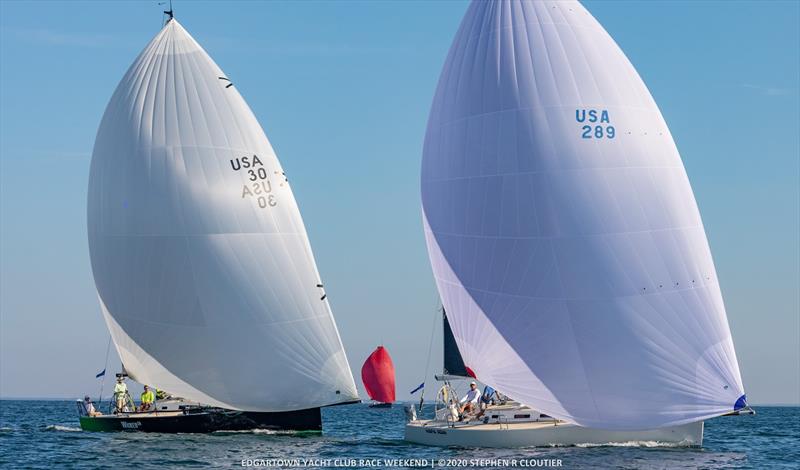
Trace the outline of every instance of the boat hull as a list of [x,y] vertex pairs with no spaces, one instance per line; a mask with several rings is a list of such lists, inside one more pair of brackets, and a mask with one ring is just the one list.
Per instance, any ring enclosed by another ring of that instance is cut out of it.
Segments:
[[382,402],[380,403],[373,403],[368,406],[371,408],[391,408],[393,404],[389,402]]
[[320,407],[302,410],[283,412],[250,412],[215,409],[205,409],[160,413],[133,413],[92,417],[80,416],[81,429],[88,431],[111,432],[117,431],[171,433],[208,433],[218,431],[240,431],[258,429],[322,433],[322,424]]
[[407,422],[405,429],[405,440],[419,444],[437,446],[486,447],[500,448],[570,446],[586,444],[609,445],[636,442],[656,443],[686,447],[698,447],[702,445],[703,433],[703,421],[683,425],[650,430],[634,431],[622,431],[585,428],[573,424],[546,422],[535,422],[503,424],[472,424],[449,426],[445,423],[422,420]]

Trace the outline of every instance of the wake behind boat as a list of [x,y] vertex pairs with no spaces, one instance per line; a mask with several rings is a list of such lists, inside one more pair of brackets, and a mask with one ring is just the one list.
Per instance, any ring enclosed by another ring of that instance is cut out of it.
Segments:
[[135,380],[184,398],[184,403],[165,404],[152,399],[144,413],[122,404],[113,415],[90,415],[84,407],[80,421],[83,429],[188,432],[258,428],[321,431],[320,407],[359,401],[354,382],[289,182],[263,130],[234,84],[169,12],[169,20],[130,67],[111,98],[99,128],[92,157],[88,199],[88,235],[93,274],[103,315],[126,373]]
[[465,372],[521,403],[479,404],[473,390],[466,403],[454,400],[447,384],[435,420],[419,422],[411,412],[405,435],[409,441],[440,445],[539,445],[650,440],[701,446],[704,420],[748,409],[727,317],[700,214],[678,151],[661,113],[638,73],[603,27],[576,1],[487,0],[471,2],[449,51],[432,104],[423,151],[421,190],[424,229],[435,280]]

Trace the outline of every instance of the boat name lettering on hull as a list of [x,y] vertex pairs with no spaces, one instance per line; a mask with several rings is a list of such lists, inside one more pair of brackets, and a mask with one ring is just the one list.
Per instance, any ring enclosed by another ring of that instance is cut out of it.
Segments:
[[123,429],[132,429],[137,430],[141,427],[141,422],[138,421],[134,422],[129,422],[123,421],[122,420],[121,425]]
[[257,155],[239,157],[230,160],[231,167],[233,171],[245,171],[246,183],[242,185],[241,194],[241,199],[254,198],[261,209],[277,206],[277,201],[275,196],[272,192],[272,185],[268,177],[268,173],[261,160]]

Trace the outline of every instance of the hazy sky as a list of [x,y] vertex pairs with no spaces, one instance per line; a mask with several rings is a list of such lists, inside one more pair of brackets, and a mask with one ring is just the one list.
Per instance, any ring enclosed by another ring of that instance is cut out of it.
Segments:
[[[361,362],[381,342],[393,355],[398,376],[398,399],[409,399],[408,391],[423,380],[438,298],[428,262],[420,217],[419,170],[427,114],[446,52],[467,5],[464,1],[430,2],[175,2],[176,16],[234,82],[262,124],[291,180],[359,389]],[[715,259],[747,394],[751,403],[800,403],[800,64],[800,2],[666,2],[604,1],[585,3],[627,54],[656,98],[676,140],[695,192]],[[0,13],[0,397],[75,397],[98,392],[94,374],[102,369],[108,337],[98,305],[89,264],[86,228],[86,198],[90,156],[100,117],[116,85],[137,54],[158,31],[163,20],[157,2],[2,2]],[[440,368],[441,342],[437,334],[428,375]],[[113,351],[110,369],[119,367]]]

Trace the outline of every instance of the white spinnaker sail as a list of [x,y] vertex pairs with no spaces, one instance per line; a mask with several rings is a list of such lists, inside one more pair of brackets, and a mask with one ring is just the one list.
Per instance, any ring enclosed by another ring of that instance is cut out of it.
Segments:
[[133,63],[113,94],[98,131],[92,160],[88,199],[88,233],[93,273],[106,320],[123,363],[134,378],[194,401],[248,411],[288,411],[338,403],[358,398],[350,368],[321,283],[298,207],[276,155],[257,120],[230,80],[176,20],[169,21]]
[[684,423],[720,415],[744,405],[743,387],[719,286],[700,215],[682,162],[665,122],[646,86],[615,42],[583,6],[573,1],[475,1],[470,5],[446,60],[431,109],[424,149],[421,180],[423,215],[430,258],[442,300],[465,363],[480,379],[519,400],[552,415],[586,426],[614,429],[643,429]]

